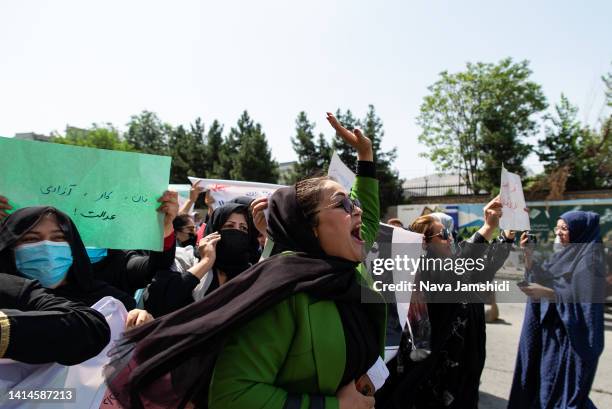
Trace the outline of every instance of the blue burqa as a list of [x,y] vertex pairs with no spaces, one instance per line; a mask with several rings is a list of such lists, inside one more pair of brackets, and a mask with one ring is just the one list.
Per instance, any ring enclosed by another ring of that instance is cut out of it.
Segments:
[[595,408],[588,396],[595,376],[598,360],[604,346],[604,308],[605,274],[598,215],[592,212],[572,211],[563,214],[560,218],[569,226],[570,243],[540,266],[535,265],[528,274],[529,281],[538,283],[554,289],[556,296],[555,302],[544,300],[528,300],[509,401],[507,409],[572,409]]

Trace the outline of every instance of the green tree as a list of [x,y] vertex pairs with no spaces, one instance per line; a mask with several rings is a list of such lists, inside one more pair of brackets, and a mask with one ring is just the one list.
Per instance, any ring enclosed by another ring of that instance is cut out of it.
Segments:
[[[336,112],[335,116],[344,127],[350,130],[359,127],[362,131],[372,142],[373,155],[380,188],[380,203],[381,215],[385,214],[388,207],[402,202],[403,190],[402,186],[403,180],[399,178],[399,174],[397,170],[393,168],[393,163],[397,156],[396,147],[388,151],[383,151],[382,146],[382,142],[384,135],[383,124],[381,119],[377,116],[374,105],[369,105],[367,115],[362,119],[357,119],[349,109],[344,114],[339,108]],[[354,149],[336,134],[332,142],[332,150],[336,152],[342,161],[350,168],[356,172],[357,155]],[[327,158],[326,165],[331,157],[331,152],[327,151],[325,154]]]
[[265,136],[259,123],[255,123],[250,117],[246,109],[239,119],[236,127],[231,129],[220,150],[218,166],[214,167],[214,173],[225,179],[252,181],[258,182],[277,183],[278,177],[278,164],[274,161]]
[[164,155],[168,153],[168,142],[169,136],[172,132],[172,127],[168,124],[162,123],[155,113],[148,111],[143,111],[141,114],[132,116],[128,124],[128,129],[125,137],[127,141],[139,151],[145,153]]
[[546,115],[545,137],[538,142],[539,148],[537,153],[540,160],[544,165],[545,172],[549,175],[553,174],[556,170],[565,167],[567,168],[567,178],[565,184],[565,190],[584,190],[597,188],[601,183],[598,176],[598,170],[599,164],[596,160],[597,156],[596,152],[591,152],[598,143],[598,137],[597,133],[583,126],[577,118],[578,110],[562,93],[560,102],[555,105],[555,115]]
[[604,83],[605,87],[605,91],[606,103],[608,107],[612,107],[612,72],[608,72],[606,75],[602,76],[602,79]]
[[[336,152],[342,161],[355,172],[357,163],[357,155],[354,149],[336,134],[332,141],[332,150]],[[339,108],[335,114],[336,117],[341,124],[348,130],[352,130],[359,126],[359,122],[357,118],[355,118],[350,110],[345,110],[347,111],[343,114]]]
[[403,181],[399,176],[399,172],[393,168],[393,163],[397,156],[397,150],[395,147],[386,152],[382,150],[381,144],[384,136],[383,124],[381,119],[377,115],[373,105],[369,105],[368,112],[363,120],[359,121],[359,125],[364,135],[372,141],[372,145],[377,177],[379,184],[380,205],[381,217],[385,214],[388,207],[394,205],[401,204],[403,195]]
[[207,161],[207,137],[204,124],[201,118],[198,117],[190,126],[189,133],[189,143],[192,144],[192,149],[190,149],[190,166],[191,176],[205,177],[209,172],[211,167]]
[[323,134],[319,134],[318,138],[315,138],[314,131],[315,124],[309,121],[306,113],[302,111],[298,115],[296,122],[296,135],[290,139],[294,150],[298,156],[298,160],[291,175],[288,179],[288,183],[294,183],[299,180],[309,177],[321,172],[328,166],[331,155],[331,149]]
[[468,63],[465,71],[453,74],[443,71],[438,81],[428,88],[430,92],[424,99],[417,122],[423,128],[418,140],[427,146],[428,150],[424,155],[434,163],[439,171],[453,171],[459,173],[468,187],[475,191],[486,190],[490,191],[499,185],[499,175],[502,164],[510,171],[522,174],[526,173],[522,164],[532,148],[522,140],[536,133],[537,127],[534,115],[548,107],[545,98],[539,85],[529,80],[531,73],[528,61],[515,63],[508,57],[497,64],[485,63]]
[[221,145],[219,151],[218,158],[213,167],[213,174],[222,179],[232,179],[231,172],[240,149],[243,137],[249,133],[254,126],[255,125],[245,109],[239,119],[235,128],[231,128],[229,133]]
[[82,129],[68,126],[64,136],[60,135],[54,135],[51,141],[57,143],[111,150],[128,151],[134,150],[134,147],[132,146],[122,138],[119,132],[112,124],[108,123],[100,125],[94,123],[90,129]]
[[204,137],[204,126],[200,118],[197,118],[188,131],[181,125],[171,130],[169,135],[168,144],[168,153],[172,156],[171,183],[188,183],[187,176],[193,176],[204,177],[207,171],[205,162],[206,148]]
[[[223,178],[223,175],[219,166],[220,161],[220,157],[224,143],[222,133],[223,135],[223,127],[218,120],[214,120],[207,132],[206,141],[205,159],[204,163],[206,168],[204,175],[209,178]],[[217,170],[221,173],[216,173]]]

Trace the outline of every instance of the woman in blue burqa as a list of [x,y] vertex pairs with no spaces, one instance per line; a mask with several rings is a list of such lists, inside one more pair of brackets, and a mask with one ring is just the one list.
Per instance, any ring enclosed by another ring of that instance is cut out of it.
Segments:
[[573,409],[596,408],[588,396],[594,379],[599,357],[603,349],[604,339],[604,282],[605,272],[598,214],[584,211],[570,211],[561,215],[554,230],[563,247],[542,264],[532,261],[532,250],[524,233],[520,245],[525,251],[526,277],[529,284],[521,287],[522,291],[529,296],[520,341],[513,382],[508,405],[508,409],[555,408]]

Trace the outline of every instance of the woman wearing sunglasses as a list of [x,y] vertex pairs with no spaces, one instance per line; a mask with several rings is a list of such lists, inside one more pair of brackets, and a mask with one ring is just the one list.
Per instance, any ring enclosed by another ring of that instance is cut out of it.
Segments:
[[[483,302],[473,293],[439,293],[427,292],[425,295],[431,328],[429,357],[411,355],[412,342],[408,331],[403,332],[399,353],[388,365],[391,376],[376,395],[378,409],[418,408],[441,408],[474,409],[478,407],[478,392],[480,377],[485,362],[485,319]],[[449,283],[455,291],[458,281],[465,283],[474,283],[490,281],[507,257],[511,245],[501,238],[489,245],[502,213],[500,200],[498,196],[484,207],[484,225],[471,237],[452,249],[452,235],[436,216],[428,215],[419,217],[410,226],[411,231],[423,234],[427,261],[440,260],[444,262],[455,259],[487,259],[482,263],[484,268],[473,271],[453,271],[441,270],[432,262],[423,264],[432,267],[420,269],[420,280],[441,284]]]
[[[211,409],[299,408],[372,409],[375,399],[367,393],[368,380],[362,377],[384,354],[385,304],[361,304],[362,294],[377,296],[366,284],[363,273],[358,268],[365,255],[364,246],[373,242],[377,233],[379,213],[378,182],[375,178],[371,142],[358,131],[351,132],[343,128],[330,113],[328,119],[342,137],[357,150],[359,162],[356,182],[350,193],[329,177],[310,178],[276,191],[269,199],[268,234],[275,244],[274,255],[258,263],[196,303],[156,320],[141,330],[128,332],[117,349],[106,372],[110,388],[125,407],[207,407]],[[363,209],[356,200],[361,199]]]

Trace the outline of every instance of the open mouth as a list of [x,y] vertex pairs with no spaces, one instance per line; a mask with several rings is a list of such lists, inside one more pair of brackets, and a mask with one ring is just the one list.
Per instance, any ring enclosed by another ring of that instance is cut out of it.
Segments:
[[361,236],[361,224],[357,224],[351,231],[351,235],[353,239],[353,240],[357,241],[360,245],[364,243],[364,241]]

